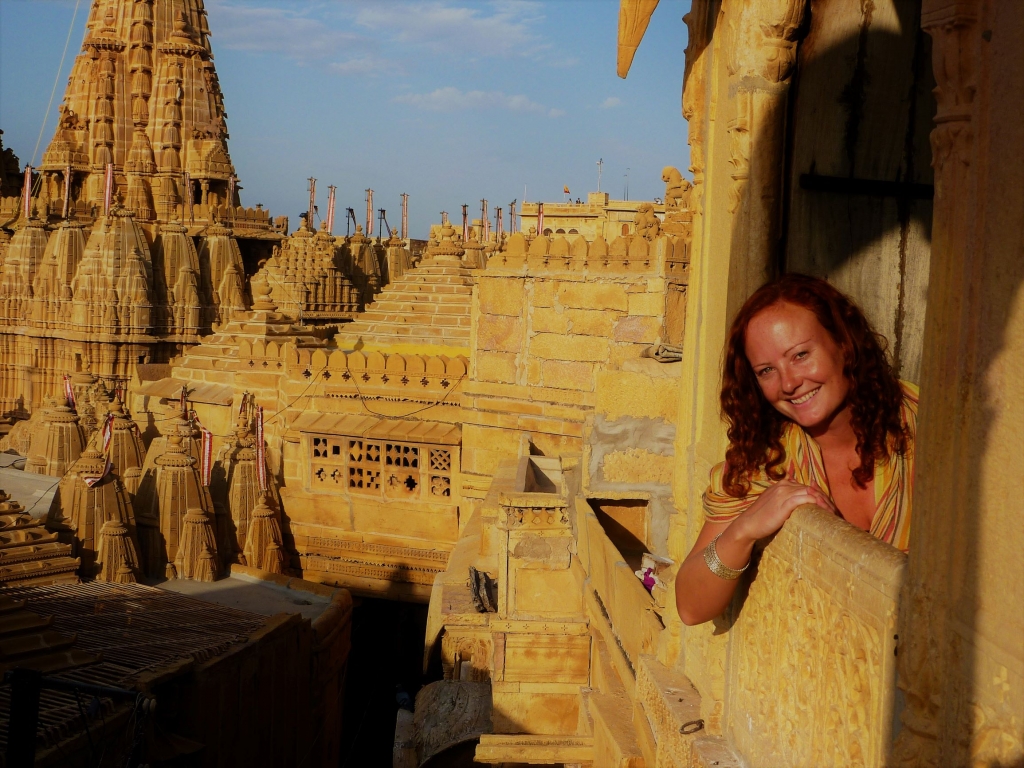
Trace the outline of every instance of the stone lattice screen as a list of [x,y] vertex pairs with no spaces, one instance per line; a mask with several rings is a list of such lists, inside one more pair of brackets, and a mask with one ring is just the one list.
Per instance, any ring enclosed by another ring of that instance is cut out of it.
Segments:
[[823,511],[809,506],[799,509],[763,553],[749,592],[730,637],[725,704],[726,738],[755,766],[883,766],[891,742],[896,684],[896,631],[900,590],[907,562],[907,555]]

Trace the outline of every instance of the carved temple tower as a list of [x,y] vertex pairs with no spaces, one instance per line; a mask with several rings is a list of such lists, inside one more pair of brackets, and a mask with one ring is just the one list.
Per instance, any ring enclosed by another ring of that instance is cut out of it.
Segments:
[[81,53],[73,64],[54,136],[34,176],[30,192],[15,187],[9,173],[0,200],[0,374],[0,416],[21,418],[40,406],[44,397],[58,393],[62,376],[81,372],[93,374],[109,386],[128,383],[139,363],[164,363],[250,305],[247,276],[281,238],[263,209],[241,208],[234,168],[228,153],[226,112],[214,65],[203,0],[93,0]]

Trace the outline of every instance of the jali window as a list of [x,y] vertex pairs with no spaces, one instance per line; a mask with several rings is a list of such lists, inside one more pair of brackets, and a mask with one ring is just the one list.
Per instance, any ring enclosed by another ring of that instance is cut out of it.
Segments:
[[309,443],[311,463],[311,484],[313,488],[327,489],[346,488],[350,493],[380,496],[391,499],[424,500],[442,500],[451,498],[452,452],[449,448],[404,443],[368,440],[361,438],[338,436],[311,436]]

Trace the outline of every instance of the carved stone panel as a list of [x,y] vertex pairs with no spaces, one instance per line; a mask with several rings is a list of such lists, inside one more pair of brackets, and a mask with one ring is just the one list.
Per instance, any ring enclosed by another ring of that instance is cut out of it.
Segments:
[[891,739],[895,685],[896,624],[899,594],[907,556],[822,510],[803,506],[765,550],[730,639],[726,697],[726,735],[753,766],[883,765]]

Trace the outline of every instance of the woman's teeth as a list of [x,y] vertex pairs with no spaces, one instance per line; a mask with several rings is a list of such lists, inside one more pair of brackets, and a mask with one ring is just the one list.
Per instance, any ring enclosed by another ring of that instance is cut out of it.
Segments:
[[819,387],[796,399],[790,401],[796,405],[800,405],[805,403],[809,401],[821,389]]

